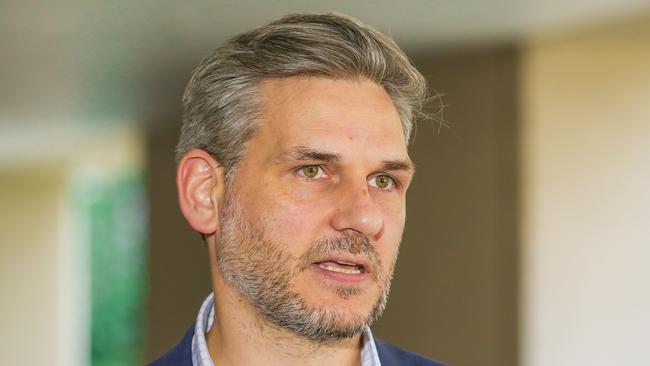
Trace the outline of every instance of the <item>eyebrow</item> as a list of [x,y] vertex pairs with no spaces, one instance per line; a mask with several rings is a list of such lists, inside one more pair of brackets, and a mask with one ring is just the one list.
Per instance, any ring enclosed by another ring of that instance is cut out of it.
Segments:
[[341,161],[342,159],[341,155],[334,153],[316,150],[305,146],[296,146],[284,152],[277,156],[275,160],[282,162],[291,161],[307,161],[312,160],[320,161],[328,163]]
[[[296,146],[278,155],[274,160],[281,162],[298,161],[318,161],[326,163],[340,162],[343,158],[340,154],[324,151],[317,150],[306,146]],[[392,171],[406,171],[412,174],[415,174],[415,167],[411,160],[407,159],[408,160],[383,160],[381,163],[381,170]]]
[[382,170],[391,171],[406,171],[412,174],[416,173],[415,172],[415,167],[413,163],[409,160],[383,160],[382,163]]

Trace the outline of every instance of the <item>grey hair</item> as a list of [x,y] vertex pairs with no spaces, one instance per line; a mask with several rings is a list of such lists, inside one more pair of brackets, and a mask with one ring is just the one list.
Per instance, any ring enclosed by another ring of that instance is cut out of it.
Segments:
[[225,167],[227,181],[234,174],[244,152],[244,145],[256,131],[262,97],[259,85],[263,79],[297,76],[311,76],[355,80],[366,79],[381,85],[391,98],[400,117],[407,145],[410,138],[414,117],[421,112],[426,96],[426,81],[393,40],[373,28],[347,16],[331,14],[294,14],[285,16],[266,25],[236,36],[205,57],[193,73],[183,96],[184,113],[180,139],[176,153],[177,162],[192,148],[204,149]]

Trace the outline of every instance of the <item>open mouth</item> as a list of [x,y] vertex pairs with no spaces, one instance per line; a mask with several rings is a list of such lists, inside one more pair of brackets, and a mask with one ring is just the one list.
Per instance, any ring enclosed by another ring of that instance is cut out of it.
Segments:
[[365,273],[366,271],[364,266],[360,264],[349,262],[337,260],[329,260],[325,261],[316,263],[319,268],[332,272],[345,274],[352,275],[356,275]]

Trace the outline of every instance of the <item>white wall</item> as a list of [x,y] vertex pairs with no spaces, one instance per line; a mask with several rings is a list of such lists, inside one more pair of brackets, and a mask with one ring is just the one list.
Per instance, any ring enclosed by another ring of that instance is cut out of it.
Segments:
[[650,18],[637,21],[533,41],[524,49],[521,69],[523,121],[521,147],[523,247],[522,318],[522,364],[526,366],[629,365],[650,365]]

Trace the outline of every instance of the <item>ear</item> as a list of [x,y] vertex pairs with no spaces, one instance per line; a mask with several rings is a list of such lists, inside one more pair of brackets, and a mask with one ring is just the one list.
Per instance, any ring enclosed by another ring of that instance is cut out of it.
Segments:
[[178,165],[176,178],[180,208],[188,223],[197,231],[205,235],[213,234],[218,230],[219,210],[223,199],[225,184],[224,168],[208,153],[199,149],[192,149],[184,155]]

